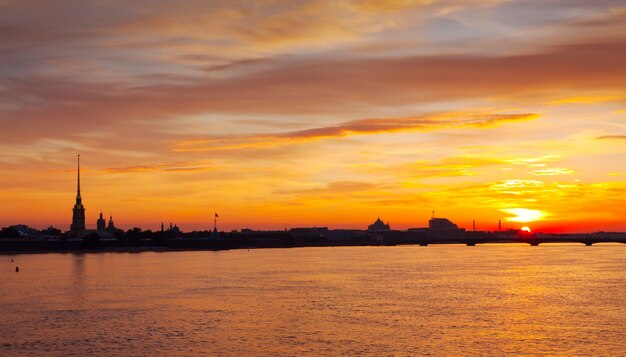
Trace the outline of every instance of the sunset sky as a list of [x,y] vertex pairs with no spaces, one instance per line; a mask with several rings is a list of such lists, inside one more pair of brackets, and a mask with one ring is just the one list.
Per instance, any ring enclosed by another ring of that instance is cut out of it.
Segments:
[[98,213],[111,214],[119,227],[153,229],[173,221],[185,231],[212,228],[214,211],[219,213],[219,229],[280,229],[303,226],[364,229],[379,216],[397,229],[426,226],[432,211],[466,228],[494,230],[502,219],[504,229],[528,226],[534,231],[626,231],[626,5],[623,0],[522,1],[474,0],[461,1],[359,0],[170,1],[0,0],[0,226],[22,223],[41,228],[52,225],[69,230],[76,185],[76,154],[81,153],[83,203],[86,208],[87,228],[94,228]]

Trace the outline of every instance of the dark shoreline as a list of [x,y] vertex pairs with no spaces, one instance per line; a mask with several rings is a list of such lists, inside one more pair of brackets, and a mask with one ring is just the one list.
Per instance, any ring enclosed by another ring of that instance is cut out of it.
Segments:
[[[241,241],[222,239],[196,239],[184,240],[180,239],[163,242],[157,245],[118,246],[116,241],[105,241],[96,246],[91,246],[80,241],[63,242],[55,241],[20,241],[14,240],[9,243],[5,240],[0,240],[0,254],[4,255],[27,254],[66,253],[130,253],[153,252],[198,251],[215,251],[249,249],[282,249],[295,248],[320,247],[381,246],[381,245],[390,246],[398,244],[384,244],[368,242],[330,242],[300,243],[269,241]],[[17,249],[8,249],[7,245],[18,245]],[[49,243],[56,243],[54,248],[49,247]],[[414,245],[419,243],[409,243]]]
[[0,255],[63,253],[76,253],[80,254],[97,253],[130,253],[153,252],[200,251],[215,251],[241,249],[274,249],[317,247],[394,246],[403,245],[422,246],[446,244],[456,244],[470,246],[482,244],[527,244],[531,246],[536,246],[543,243],[570,243],[581,244],[589,246],[598,243],[619,243],[626,244],[626,239],[592,239],[588,237],[580,239],[539,239],[532,237],[513,239],[424,239],[398,242],[390,241],[375,242],[369,241],[342,241],[332,242],[324,240],[301,242],[279,240],[205,239],[175,239],[159,242],[137,242],[139,245],[121,245],[115,240],[110,240],[95,242],[89,242],[81,240],[40,240],[4,239],[0,240]]

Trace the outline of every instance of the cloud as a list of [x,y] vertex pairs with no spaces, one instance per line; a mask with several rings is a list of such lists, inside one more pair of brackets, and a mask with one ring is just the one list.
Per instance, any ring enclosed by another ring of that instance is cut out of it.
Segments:
[[180,163],[159,164],[149,165],[140,165],[123,167],[105,168],[104,171],[108,173],[118,174],[123,173],[133,173],[156,172],[179,172],[206,171],[214,168],[210,165],[198,163],[186,163],[182,162]]
[[[62,137],[108,126],[114,128],[138,121],[154,121],[198,115],[268,115],[354,117],[388,108],[404,108],[420,104],[526,94],[567,89],[619,87],[626,87],[626,75],[622,69],[626,66],[626,42],[622,39],[603,43],[553,47],[547,51],[528,55],[488,57],[456,55],[340,59],[331,57],[316,60],[296,58],[278,60],[268,68],[223,78],[205,77],[184,78],[184,85],[177,81],[146,85],[131,86],[126,83],[91,83],[49,76],[22,77],[4,80],[3,86],[13,107],[3,110],[0,121],[3,125],[12,122],[11,136],[6,132],[0,133],[2,141],[33,139],[52,134]],[[379,124],[363,122],[363,126]]]
[[594,104],[608,102],[616,101],[620,101],[626,99],[626,94],[589,94],[591,95],[574,96],[550,101],[546,104],[552,104],[556,105],[565,104]]
[[564,175],[568,175],[573,173],[574,171],[569,169],[559,168],[550,168],[548,169],[542,169],[533,171],[533,175],[544,176]]
[[387,173],[393,175],[394,179],[403,182],[411,182],[413,186],[416,179],[432,178],[453,177],[473,176],[477,174],[477,169],[493,166],[505,164],[506,162],[500,159],[483,157],[461,156],[453,156],[435,160],[424,160],[400,164],[382,166],[362,167],[358,170],[372,174],[381,173]]
[[535,194],[538,192],[543,192],[549,189],[545,188],[546,184],[542,181],[537,180],[517,179],[509,179],[490,184],[488,188],[499,194],[519,196],[522,195]]
[[122,1],[92,2],[73,0],[59,0],[52,3],[42,3],[31,1],[2,2],[0,16],[0,48],[4,52],[0,62],[0,74],[56,72],[66,76],[78,70],[91,78],[95,75],[89,68],[102,67],[110,70],[107,75],[123,79],[127,74],[189,71],[175,61],[176,57],[213,55],[212,64],[244,60],[249,56],[264,52],[286,51],[313,46],[331,47],[346,41],[354,41],[364,34],[376,32],[394,23],[385,19],[392,13],[414,6],[421,6],[420,2],[396,1],[391,2],[357,1],[340,2],[321,0],[297,1],[280,0],[274,1],[207,1],[187,0],[174,3],[139,0],[131,4]]
[[[397,113],[422,104],[522,95],[541,96],[542,92],[572,91],[582,89],[622,88],[626,86],[626,75],[622,69],[626,66],[626,38],[609,38],[602,42],[548,47],[534,53],[522,55],[489,55],[444,54],[433,56],[352,56],[348,53],[317,57],[298,56],[276,57],[232,64],[227,75],[219,76],[171,74],[168,80],[145,83],[141,76],[126,76],[126,81],[80,81],[75,78],[32,74],[5,78],[2,82],[6,100],[11,105],[2,109],[0,123],[5,126],[10,122],[13,130],[0,132],[0,139],[4,142],[31,140],[51,136],[67,138],[71,135],[79,136],[86,131],[124,130],[138,121],[155,123],[193,116],[210,115],[267,116],[278,115],[301,118],[320,116],[328,118],[365,117],[392,109]],[[204,130],[208,132],[212,126],[208,122]],[[142,129],[154,132],[149,125]],[[363,122],[363,126],[380,124]]]
[[551,162],[555,162],[561,159],[561,157],[557,155],[543,155],[536,157],[524,157],[509,159],[505,161],[509,163],[515,165],[521,165],[531,167],[544,167],[547,163]]
[[603,135],[605,136],[599,136],[595,138],[598,140],[621,140],[626,139],[626,135]]
[[350,181],[336,181],[328,183],[321,187],[310,188],[306,189],[286,190],[277,190],[275,194],[291,194],[311,196],[317,196],[321,195],[325,196],[332,195],[349,195],[357,193],[357,192],[370,191],[381,188],[382,185],[368,182]]
[[292,131],[274,134],[267,134],[219,137],[212,137],[201,139],[190,140],[179,142],[173,150],[178,151],[205,151],[247,149],[252,148],[281,146],[328,138],[337,138],[349,135],[389,133],[404,131],[422,131],[438,129],[449,127],[486,127],[509,122],[533,120],[539,115],[526,113],[518,114],[469,114],[451,113],[437,116],[409,118],[384,118],[355,120],[333,126],[313,128],[304,130]]

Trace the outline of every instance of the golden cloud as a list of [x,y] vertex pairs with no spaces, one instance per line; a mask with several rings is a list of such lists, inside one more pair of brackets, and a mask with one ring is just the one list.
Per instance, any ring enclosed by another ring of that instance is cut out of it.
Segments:
[[489,127],[511,122],[532,120],[538,118],[537,114],[522,113],[518,114],[472,114],[450,113],[448,114],[410,118],[388,118],[364,119],[346,122],[338,125],[272,134],[245,135],[226,137],[212,137],[201,139],[187,140],[180,142],[174,147],[174,151],[198,151],[231,150],[280,146],[295,144],[328,138],[336,138],[351,135],[379,134],[406,131],[424,131],[455,127]]

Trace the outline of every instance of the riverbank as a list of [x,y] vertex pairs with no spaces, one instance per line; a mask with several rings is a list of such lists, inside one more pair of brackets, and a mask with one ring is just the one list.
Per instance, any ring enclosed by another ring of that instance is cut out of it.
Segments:
[[211,251],[243,249],[286,248],[321,247],[418,245],[423,246],[438,244],[461,244],[469,246],[474,246],[480,244],[528,244],[532,246],[547,243],[575,243],[589,245],[600,243],[619,243],[626,244],[626,240],[624,236],[616,237],[581,236],[575,239],[570,236],[564,237],[544,237],[530,236],[521,238],[497,239],[455,238],[399,240],[374,240],[368,239],[337,241],[331,241],[323,239],[294,240],[293,238],[262,239],[254,238],[238,238],[173,239],[157,241],[150,240],[131,242],[121,242],[117,240],[106,240],[92,241],[79,239],[67,240],[42,240],[0,239],[0,253],[5,255],[51,253],[92,253],[109,252],[130,253],[153,252],[188,251]]

